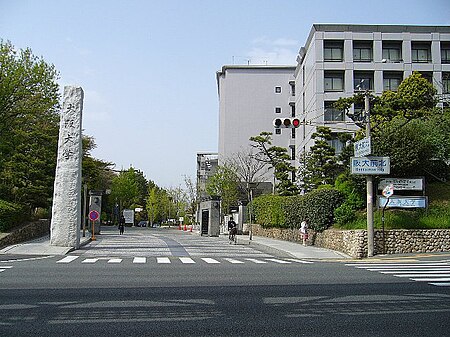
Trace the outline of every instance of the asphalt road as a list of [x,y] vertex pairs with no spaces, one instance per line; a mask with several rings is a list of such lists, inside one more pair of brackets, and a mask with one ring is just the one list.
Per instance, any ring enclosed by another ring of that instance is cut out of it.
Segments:
[[[302,261],[283,256],[276,256],[247,247],[228,248],[219,239],[172,235],[156,231],[147,240],[136,233],[136,240],[129,251],[122,244],[126,241],[104,241],[67,256],[39,257],[11,256],[0,263],[0,336],[260,336],[448,336],[450,329],[450,287],[439,286],[366,269],[350,262]],[[145,252],[145,262],[136,259],[135,247]],[[448,261],[434,258],[438,263],[436,268],[446,268]],[[429,268],[430,261],[415,262]],[[150,240],[158,249],[149,245]]]

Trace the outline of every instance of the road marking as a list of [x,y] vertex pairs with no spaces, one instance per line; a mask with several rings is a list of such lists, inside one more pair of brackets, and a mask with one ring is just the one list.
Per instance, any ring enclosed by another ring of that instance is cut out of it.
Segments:
[[0,270],[0,272],[4,272],[5,270],[13,268],[13,266],[2,266]]
[[245,262],[231,258],[223,258],[227,261],[233,264],[242,264]]
[[84,260],[83,259],[82,263],[91,263],[91,264],[96,262],[100,259],[96,258],[88,258]]
[[57,263],[69,263],[77,259],[80,256],[67,256],[62,259],[56,262]]
[[288,259],[286,260],[299,263],[306,264],[312,264],[315,262],[301,260],[299,259]]
[[157,263],[162,264],[170,264],[171,262],[169,258],[167,257],[157,257]]
[[109,259],[108,262],[109,263],[121,263],[122,261],[122,259],[118,258],[111,258],[113,259]]
[[188,257],[181,257],[179,258],[182,263],[185,264],[195,264],[195,261]]
[[266,260],[274,262],[281,264],[290,264],[291,262],[283,260],[275,259],[266,259]]
[[441,283],[429,283],[430,285],[439,286],[450,287],[450,283],[448,282],[443,282]]
[[411,280],[421,282],[450,282],[450,278],[448,277],[444,277],[446,278],[411,278]]
[[268,261],[264,261],[256,259],[250,258],[248,258],[244,259],[252,262],[253,262],[257,264],[266,264],[267,262]]
[[133,263],[140,264],[145,264],[146,262],[146,258],[144,257],[134,257],[133,262]]
[[220,262],[212,258],[200,258],[204,261],[209,264],[219,264]]
[[401,278],[409,278],[409,280],[417,282],[427,282],[431,285],[438,286],[450,286],[450,265],[447,261],[439,262],[407,263],[391,264],[393,263],[379,264],[366,263],[348,264],[345,265],[354,267],[358,269],[364,269],[377,272],[381,274],[386,274]]

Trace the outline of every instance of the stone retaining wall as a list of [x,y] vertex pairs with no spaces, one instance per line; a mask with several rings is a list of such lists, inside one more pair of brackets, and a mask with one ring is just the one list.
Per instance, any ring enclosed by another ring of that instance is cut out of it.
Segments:
[[[385,232],[385,254],[420,253],[450,251],[450,229],[407,230],[396,229]],[[354,258],[362,258],[367,257],[367,230],[340,230],[330,229],[320,233],[311,231],[308,240],[308,244],[319,247],[326,248],[342,252]],[[289,241],[300,242],[301,240],[297,229],[263,228],[259,225],[253,225],[253,234],[268,237]],[[374,234],[374,241],[375,245],[374,250],[374,254],[383,254],[383,238],[382,231],[376,230]]]
[[46,219],[36,221],[32,222],[17,228],[14,228],[12,232],[5,236],[0,239],[0,248],[1,248],[19,243],[43,236],[50,233],[50,222]]

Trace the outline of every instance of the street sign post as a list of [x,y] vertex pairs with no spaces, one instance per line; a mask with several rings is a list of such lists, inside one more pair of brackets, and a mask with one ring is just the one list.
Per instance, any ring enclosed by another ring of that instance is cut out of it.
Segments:
[[390,184],[384,188],[382,192],[383,196],[387,199],[382,211],[382,228],[383,246],[383,254],[385,254],[385,210],[389,202],[390,198],[394,193],[394,185],[392,184]]
[[362,157],[367,156],[371,154],[371,138],[369,137],[367,137],[363,139],[354,143],[354,153],[355,157]]
[[92,235],[91,240],[94,241],[96,240],[95,235],[95,221],[97,221],[98,220],[100,216],[98,211],[94,210],[91,210],[89,213],[89,218],[92,222]]
[[370,175],[385,175],[390,174],[390,157],[352,157],[350,165],[351,165],[351,174]]

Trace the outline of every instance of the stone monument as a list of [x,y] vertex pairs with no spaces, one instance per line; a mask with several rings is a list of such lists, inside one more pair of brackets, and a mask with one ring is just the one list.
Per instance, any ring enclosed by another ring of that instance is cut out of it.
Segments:
[[67,86],[64,89],[64,97],[60,121],[57,161],[54,189],[50,236],[50,245],[57,246],[79,248],[80,242],[81,202],[81,174],[82,150],[81,125],[84,93],[81,87]]

